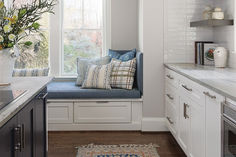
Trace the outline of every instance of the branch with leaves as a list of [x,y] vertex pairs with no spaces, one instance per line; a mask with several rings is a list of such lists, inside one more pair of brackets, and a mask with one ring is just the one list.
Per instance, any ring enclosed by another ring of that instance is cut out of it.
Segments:
[[[43,14],[48,13],[54,14],[53,9],[57,2],[57,0],[34,0],[31,4],[23,5],[18,8],[15,6],[13,1],[13,7],[7,8],[4,5],[4,1],[0,0],[0,50],[8,48],[12,48],[15,45],[22,39],[26,37],[32,33],[40,33],[40,25],[38,22],[42,17]],[[33,43],[29,41],[24,43],[28,46]]]

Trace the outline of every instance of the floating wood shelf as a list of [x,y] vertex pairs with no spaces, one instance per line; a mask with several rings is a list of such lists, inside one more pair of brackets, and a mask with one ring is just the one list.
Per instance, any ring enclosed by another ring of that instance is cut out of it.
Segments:
[[234,25],[234,20],[230,19],[231,20],[217,20],[211,19],[213,20],[205,20],[192,22],[190,23],[190,27],[212,27],[221,26],[225,26]]

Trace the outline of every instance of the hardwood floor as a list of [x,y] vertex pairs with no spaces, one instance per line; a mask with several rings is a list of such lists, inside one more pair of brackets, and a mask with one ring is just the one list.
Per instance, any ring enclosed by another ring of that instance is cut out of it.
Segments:
[[49,150],[48,157],[76,157],[76,152],[78,151],[74,148],[77,146],[91,144],[91,143],[98,144],[151,144],[149,143],[157,144],[161,147],[157,149],[160,156],[161,157],[186,157],[181,149],[175,140],[170,133],[152,133],[130,132],[49,132]]

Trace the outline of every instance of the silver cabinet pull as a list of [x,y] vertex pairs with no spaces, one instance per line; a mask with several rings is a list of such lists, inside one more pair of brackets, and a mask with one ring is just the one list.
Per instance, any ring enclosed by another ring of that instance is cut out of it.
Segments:
[[185,103],[184,104],[184,112],[183,112],[185,120],[186,119],[190,118],[189,117],[187,114],[187,108],[189,108],[189,105]]
[[168,120],[170,124],[174,124],[174,123],[169,116],[168,118],[167,116],[167,120]]
[[166,75],[169,79],[173,80],[175,78],[170,75]]
[[216,99],[216,96],[211,95],[209,92],[203,92],[204,94],[212,99]]
[[189,88],[185,85],[182,85],[182,87],[188,91],[192,92],[193,90]]
[[174,99],[170,94],[166,94],[167,96],[170,100],[174,100]]

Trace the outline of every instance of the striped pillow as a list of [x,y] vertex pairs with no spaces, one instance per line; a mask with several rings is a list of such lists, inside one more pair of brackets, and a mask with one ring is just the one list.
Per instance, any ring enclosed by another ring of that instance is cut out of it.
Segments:
[[136,58],[133,59],[129,61],[125,62],[123,62],[119,60],[113,58],[111,63],[113,67],[112,70],[111,75],[111,79],[110,81],[111,87],[116,88],[129,89],[130,91],[133,87],[135,71],[136,71]]
[[90,65],[90,66],[87,71],[87,73],[85,77],[85,81],[83,83],[82,88],[90,88],[107,89],[111,89],[110,82],[110,76],[112,68],[111,64],[106,64],[108,65]]
[[48,76],[49,70],[49,68],[44,68],[46,69],[14,69],[13,72],[12,76],[15,77],[35,77],[44,76]]

